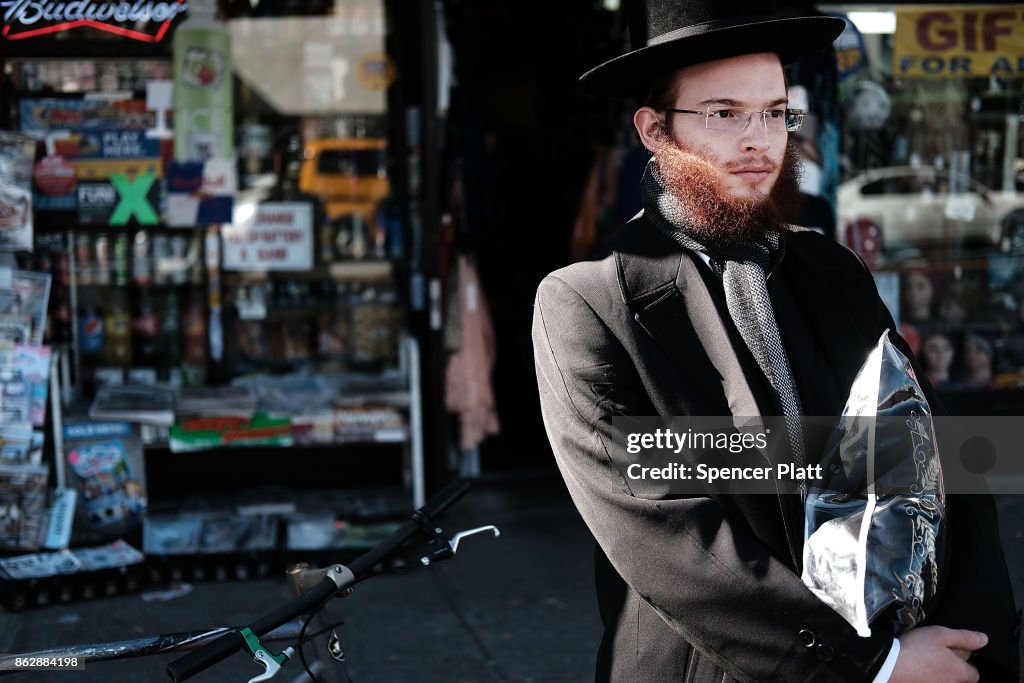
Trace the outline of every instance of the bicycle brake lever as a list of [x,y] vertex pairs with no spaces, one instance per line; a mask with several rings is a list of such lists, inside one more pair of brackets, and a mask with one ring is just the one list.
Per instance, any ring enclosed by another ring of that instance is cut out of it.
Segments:
[[247,683],[257,683],[271,679],[280,671],[282,664],[288,660],[294,652],[294,647],[288,647],[279,655],[273,655],[261,644],[258,638],[250,629],[246,628],[241,631],[247,647],[251,653],[254,660],[264,668],[264,672],[250,679]]
[[421,565],[428,566],[433,562],[450,558],[456,554],[461,540],[469,536],[488,531],[493,531],[493,537],[500,537],[500,530],[493,525],[488,525],[458,532],[454,535],[447,545],[428,555],[421,557]]
[[280,655],[276,656],[271,654],[264,649],[256,652],[253,657],[255,661],[263,665],[265,669],[264,673],[249,679],[248,683],[257,683],[271,679],[280,671],[282,663],[288,659],[295,650],[291,647],[287,647]]

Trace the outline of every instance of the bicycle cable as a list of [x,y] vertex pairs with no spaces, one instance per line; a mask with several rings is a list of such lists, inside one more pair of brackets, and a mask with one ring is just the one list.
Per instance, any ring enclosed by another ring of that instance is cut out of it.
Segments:
[[314,609],[311,610],[304,622],[299,634],[298,640],[296,644],[296,650],[298,653],[301,665],[313,683],[322,683],[309,666],[304,655],[303,649],[303,645],[308,642],[327,631],[341,624],[341,622],[333,626],[329,626],[322,630],[307,638],[304,637],[305,632],[314,618],[323,610],[334,595],[329,595]]

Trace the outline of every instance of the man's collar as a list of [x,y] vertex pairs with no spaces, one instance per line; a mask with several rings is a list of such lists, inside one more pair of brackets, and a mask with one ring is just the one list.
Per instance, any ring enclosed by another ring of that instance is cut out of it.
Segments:
[[610,246],[615,260],[620,293],[626,305],[633,309],[640,309],[656,300],[668,290],[674,288],[680,265],[680,259],[685,257],[684,248],[654,227],[642,211],[620,230]]

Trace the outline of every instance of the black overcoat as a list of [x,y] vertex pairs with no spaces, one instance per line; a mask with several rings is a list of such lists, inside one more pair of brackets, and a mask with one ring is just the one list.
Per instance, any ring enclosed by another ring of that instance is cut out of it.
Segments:
[[[624,476],[625,456],[612,416],[745,416],[752,400],[762,415],[775,415],[767,384],[727,316],[721,282],[697,257],[654,229],[641,214],[622,229],[606,257],[573,264],[547,275],[537,290],[533,328],[535,361],[544,422],[552,449],[573,501],[596,539],[596,583],[605,634],[598,653],[597,679],[628,682],[665,681],[871,682],[889,652],[892,635],[879,630],[865,639],[801,583],[797,558],[802,544],[802,511],[795,496],[749,495],[655,495],[634,491]],[[815,232],[798,230],[784,234],[784,256],[767,281],[806,415],[839,416],[857,371],[884,331],[897,329],[866,267],[854,253]],[[950,556],[938,601],[926,622],[986,631],[991,641],[977,659],[983,681],[1017,681],[1019,626],[991,496],[948,496]],[[725,343],[701,344],[713,318]],[[894,332],[890,337],[908,357],[914,358],[905,341]],[[939,405],[931,387],[923,380],[930,401]]]

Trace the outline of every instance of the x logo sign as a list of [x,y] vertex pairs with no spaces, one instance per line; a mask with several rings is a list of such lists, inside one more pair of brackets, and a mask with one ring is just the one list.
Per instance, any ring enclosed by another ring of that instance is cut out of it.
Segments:
[[120,200],[117,205],[109,220],[110,225],[124,225],[134,215],[140,224],[155,224],[159,222],[159,218],[147,196],[156,178],[153,173],[140,173],[132,179],[123,174],[112,174],[109,180],[120,196]]

